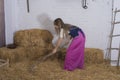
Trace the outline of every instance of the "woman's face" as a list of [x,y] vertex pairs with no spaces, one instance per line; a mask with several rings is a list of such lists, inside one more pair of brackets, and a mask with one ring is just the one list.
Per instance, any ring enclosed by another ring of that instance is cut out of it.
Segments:
[[55,30],[57,33],[58,35],[59,31],[59,26],[55,25],[54,24]]
[[59,26],[58,25],[54,25],[55,29],[59,29]]

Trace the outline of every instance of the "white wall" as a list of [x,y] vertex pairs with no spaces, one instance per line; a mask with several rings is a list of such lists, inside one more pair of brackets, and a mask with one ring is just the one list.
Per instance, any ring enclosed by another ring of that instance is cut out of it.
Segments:
[[103,49],[105,51],[107,47],[108,36],[110,31],[111,23],[111,0],[87,0],[88,5],[88,9],[83,9],[82,6],[81,1],[83,0],[29,0],[30,2],[30,13],[27,12],[26,0],[5,0],[6,14],[6,40],[7,44],[12,42],[13,40],[13,33],[18,30],[24,29],[37,28],[42,28],[50,30],[53,34],[54,35],[53,23],[52,23],[55,18],[59,17],[63,19],[64,21],[64,22],[76,25],[83,29],[86,34],[86,47],[97,48]]
[[13,35],[15,31],[18,26],[18,20],[19,22],[18,17],[18,12],[17,14],[18,11],[17,0],[4,0],[4,5],[5,3],[4,7],[5,5],[5,23],[6,37],[6,44],[13,43]]

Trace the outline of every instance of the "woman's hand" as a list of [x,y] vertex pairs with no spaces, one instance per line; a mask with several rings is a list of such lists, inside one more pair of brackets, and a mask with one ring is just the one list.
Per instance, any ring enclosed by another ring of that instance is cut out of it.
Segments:
[[43,57],[42,61],[46,60],[47,58],[53,55],[57,52],[57,49],[55,47],[52,52],[53,53],[50,53],[47,55]]
[[54,55],[57,51],[57,49],[55,47],[52,52]]

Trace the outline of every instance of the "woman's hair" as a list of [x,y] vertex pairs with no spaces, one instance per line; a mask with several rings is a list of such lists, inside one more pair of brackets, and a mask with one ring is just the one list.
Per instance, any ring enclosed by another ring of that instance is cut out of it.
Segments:
[[[62,28],[65,35],[67,36],[67,32],[69,29],[69,27],[70,25],[64,23],[62,19],[60,18],[58,18],[54,20],[54,25],[58,26],[58,28],[55,28],[56,31],[59,36],[60,32],[61,28]],[[63,34],[63,36],[64,36],[64,35]]]
[[62,19],[60,18],[58,18],[54,20],[54,25],[56,25],[62,28],[64,27],[64,23]]
[[57,30],[55,27],[55,29],[58,35],[60,32],[61,28],[65,27],[64,26],[64,23],[62,19],[60,18],[58,18],[54,20],[54,25],[58,26]]

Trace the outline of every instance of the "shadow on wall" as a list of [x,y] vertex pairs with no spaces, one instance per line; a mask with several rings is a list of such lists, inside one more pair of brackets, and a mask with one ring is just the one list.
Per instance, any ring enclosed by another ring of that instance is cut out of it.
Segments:
[[43,29],[49,30],[52,34],[55,34],[55,31],[54,27],[53,22],[50,18],[46,13],[44,13],[39,15],[38,15],[37,19],[40,24],[42,26],[42,30]]

